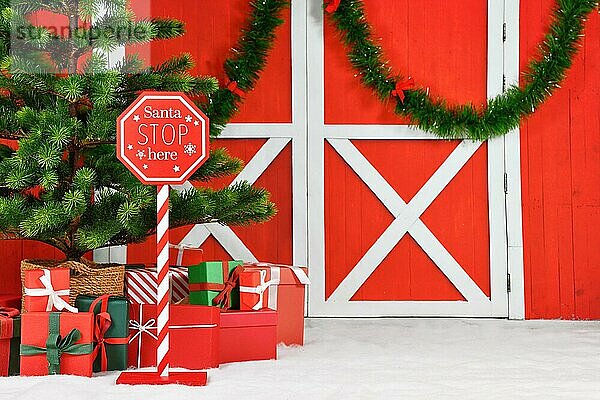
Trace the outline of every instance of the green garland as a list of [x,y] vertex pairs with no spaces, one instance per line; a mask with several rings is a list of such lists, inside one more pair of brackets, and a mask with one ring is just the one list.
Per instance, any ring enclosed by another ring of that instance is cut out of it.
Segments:
[[483,140],[503,135],[518,127],[522,118],[534,112],[551,94],[560,84],[571,65],[574,56],[577,52],[587,16],[598,6],[598,0],[556,0],[556,5],[549,30],[540,48],[540,58],[529,62],[529,72],[524,74],[524,86],[513,85],[507,88],[504,93],[488,101],[487,106],[478,109],[470,104],[455,106],[448,105],[444,99],[432,98],[424,88],[413,88],[409,81],[393,74],[388,62],[383,55],[381,47],[376,44],[372,36],[372,28],[367,21],[362,0],[331,0],[326,9],[348,50],[349,61],[359,73],[362,83],[373,90],[382,101],[386,101],[393,97],[397,97],[395,111],[398,116],[407,117],[419,128],[441,137],[450,139],[467,138],[475,140]]
[[260,76],[260,72],[264,69],[269,51],[272,47],[275,36],[275,29],[284,22],[279,15],[289,4],[289,0],[259,0],[251,3],[250,21],[247,27],[242,30],[242,35],[233,49],[233,55],[225,61],[224,66],[226,74],[230,82],[225,86],[209,96],[208,102],[202,106],[211,121],[211,136],[217,136],[237,111],[247,92],[253,89]]

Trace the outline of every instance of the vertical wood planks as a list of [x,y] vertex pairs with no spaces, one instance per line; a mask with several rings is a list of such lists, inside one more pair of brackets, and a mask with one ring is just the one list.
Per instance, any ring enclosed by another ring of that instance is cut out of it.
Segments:
[[[522,123],[522,149],[524,247],[526,282],[526,317],[531,318],[600,319],[600,283],[597,227],[600,223],[600,99],[600,17],[593,12],[587,25],[581,51],[561,88],[530,118]],[[536,48],[547,29],[550,13],[554,0],[529,0],[521,3],[521,67],[525,69],[527,60],[536,55]]]
[[[241,30],[248,22],[249,0],[228,0],[224,1],[202,0],[191,1],[187,0],[152,0],[150,8],[145,0],[133,0],[133,10],[147,17],[173,17],[186,23],[186,34],[179,38],[153,42],[150,46],[134,46],[127,52],[144,50],[147,58],[149,53],[154,66],[180,53],[190,53],[196,62],[196,68],[192,71],[197,74],[216,76],[224,86],[226,77],[223,68],[223,63],[240,36]],[[233,122],[253,122],[257,123],[274,122],[286,123],[291,121],[292,94],[291,89],[291,36],[290,13],[289,8],[282,13],[285,23],[277,29],[274,46],[269,55],[268,62],[254,91],[248,95]]]

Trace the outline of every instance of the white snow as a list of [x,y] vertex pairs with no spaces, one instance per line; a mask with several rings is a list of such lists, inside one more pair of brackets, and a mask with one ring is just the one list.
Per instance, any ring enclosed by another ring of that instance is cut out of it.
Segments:
[[219,370],[209,370],[209,385],[201,388],[180,387],[122,386],[113,385],[118,374],[108,374],[92,379],[62,376],[31,378],[0,378],[0,400],[7,400],[101,400],[105,400],[272,399],[387,399],[461,399],[494,400],[530,399],[551,400],[600,399],[600,322],[410,319],[345,320],[310,319],[307,323],[307,342],[304,348],[280,348],[280,360],[223,365]]

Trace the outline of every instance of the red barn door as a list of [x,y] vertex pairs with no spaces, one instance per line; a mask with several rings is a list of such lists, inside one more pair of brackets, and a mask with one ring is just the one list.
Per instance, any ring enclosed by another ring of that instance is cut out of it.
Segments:
[[[309,15],[311,19],[309,34],[309,260],[313,284],[310,289],[310,315],[321,316],[458,316],[508,317],[506,223],[504,177],[504,139],[482,142],[439,140],[424,132],[402,125],[389,107],[382,106],[369,90],[361,87],[346,58],[344,49],[333,29],[314,6]],[[466,0],[447,2],[426,0],[416,3],[406,0],[382,3],[374,0],[365,0],[366,12],[385,51],[397,71],[413,77],[417,83],[453,102],[473,102],[479,105],[502,90],[503,58],[502,30],[504,5],[492,2],[489,10],[486,0]]]

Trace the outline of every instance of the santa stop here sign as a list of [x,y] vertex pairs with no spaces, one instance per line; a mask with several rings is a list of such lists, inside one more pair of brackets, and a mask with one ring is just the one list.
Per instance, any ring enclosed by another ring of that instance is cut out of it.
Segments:
[[117,121],[117,157],[142,183],[152,185],[176,185],[185,183],[189,178],[209,157],[209,119],[185,94],[176,92],[143,92],[121,115]]
[[206,384],[206,372],[179,372],[171,374],[169,370],[169,327],[170,323],[169,310],[169,199],[170,185],[183,184],[209,158],[209,120],[184,93],[165,92],[144,92],[117,118],[117,157],[142,183],[157,186],[157,218],[156,237],[157,287],[156,352],[157,368],[156,372],[123,372],[116,383],[127,384],[157,384],[174,383],[198,386]]

